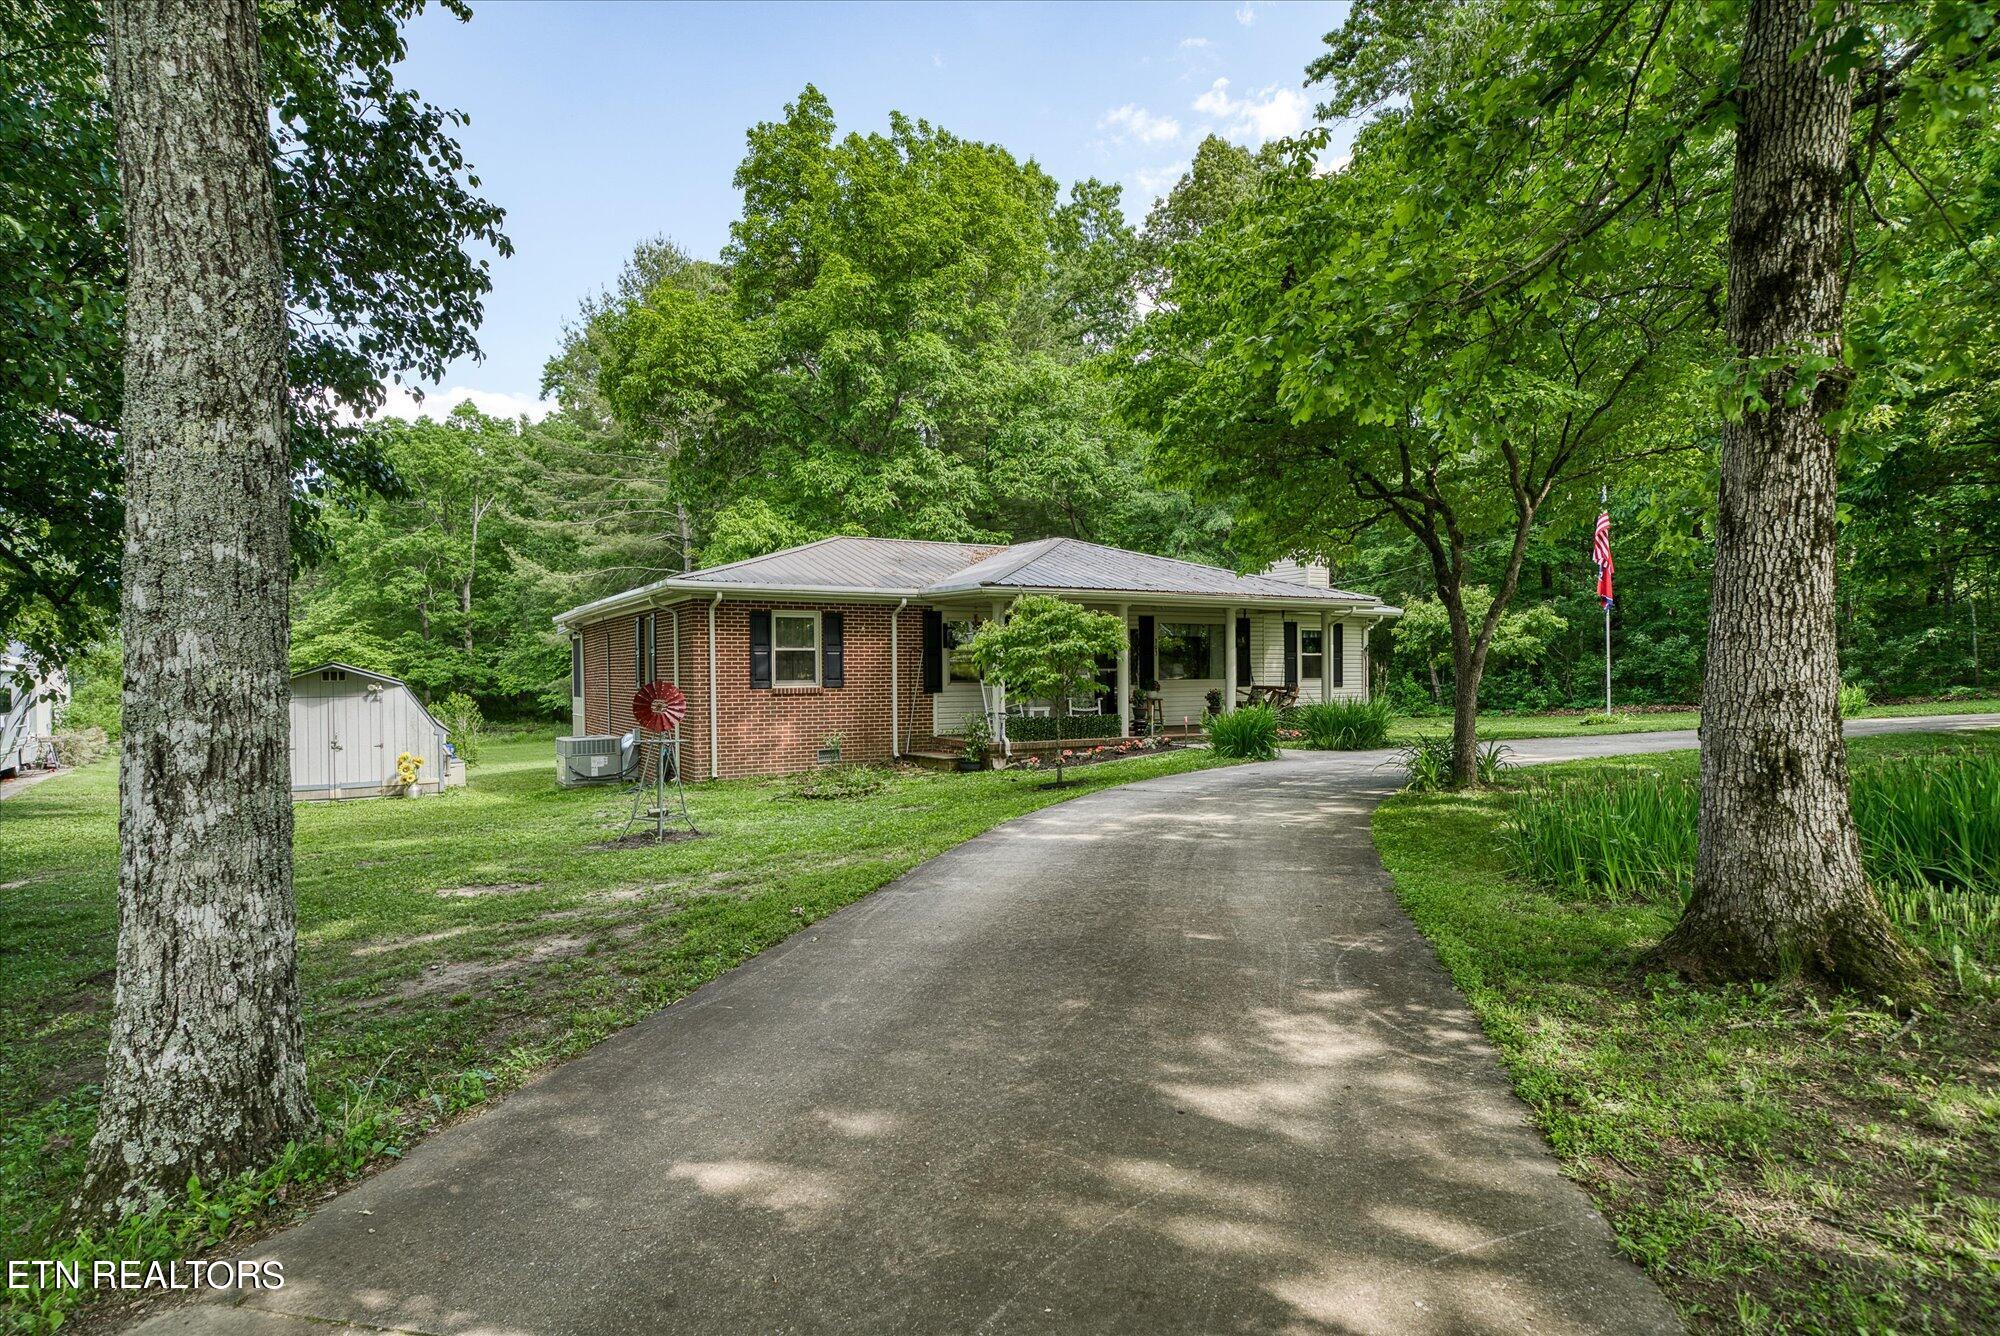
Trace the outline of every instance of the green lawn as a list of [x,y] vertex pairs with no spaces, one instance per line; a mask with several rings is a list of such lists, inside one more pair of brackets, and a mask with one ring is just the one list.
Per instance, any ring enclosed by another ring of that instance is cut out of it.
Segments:
[[[1583,715],[1483,713],[1478,717],[1477,731],[1479,739],[1505,741],[1549,737],[1562,737],[1692,729],[1698,727],[1699,715],[1696,711],[1616,715],[1611,723],[1587,724]],[[1854,718],[1875,718],[1988,713],[2000,713],[2000,698],[1869,706],[1855,713]],[[1415,717],[1399,716],[1391,729],[1391,744],[1404,746],[1422,736],[1442,736],[1449,733],[1452,719],[1447,715]]]
[[[1107,786],[1216,764],[1206,750],[1188,750],[1079,768],[1059,793],[1039,774],[902,774],[865,797],[803,800],[786,781],[730,781],[691,789],[693,813],[708,838],[656,848],[605,850],[593,846],[619,833],[628,804],[606,790],[557,788],[550,735],[491,741],[467,788],[432,798],[305,805],[297,809],[296,866],[310,1079],[330,1132],[326,1141],[196,1212],[173,1212],[98,1247],[120,1256],[182,1255],[265,1216],[302,1181],[334,1181],[402,1148],[429,1127],[689,991],[945,849],[1015,815]],[[95,1114],[114,957],[117,869],[115,768],[108,762],[50,781],[0,806],[0,1212],[7,1256],[49,1257],[52,1212],[76,1183]],[[16,1291],[11,1321],[47,1321]]]
[[[1952,993],[1913,1016],[1899,1016],[1867,999],[1788,989],[1697,990],[1640,970],[1637,957],[1671,925],[1672,911],[1651,905],[1566,900],[1511,878],[1500,830],[1510,794],[1394,798],[1378,810],[1373,831],[1402,901],[1468,997],[1561,1160],[1604,1210],[1624,1248],[1654,1275],[1685,1316],[1704,1329],[1807,1332],[2000,1331],[2000,1000]],[[1851,744],[1856,759],[2000,746],[2000,732],[1949,737],[1880,737]],[[1536,768],[1534,776],[1690,773],[1694,752]]]

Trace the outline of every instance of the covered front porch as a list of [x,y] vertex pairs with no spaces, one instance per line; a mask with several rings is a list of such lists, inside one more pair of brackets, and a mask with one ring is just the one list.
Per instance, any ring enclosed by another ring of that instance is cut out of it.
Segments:
[[1011,599],[961,599],[937,604],[941,680],[932,699],[933,736],[922,750],[952,754],[962,748],[969,722],[984,716],[997,753],[1019,755],[1110,740],[1200,734],[1206,717],[1258,700],[1313,702],[1367,697],[1367,644],[1378,615],[1374,609],[1321,597],[1303,588],[1299,599],[1279,602],[1101,599],[1062,593],[1076,603],[1120,617],[1127,629],[1119,657],[1102,665],[1100,694],[1069,701],[1061,744],[1051,739],[1056,702],[1012,697],[1002,683],[981,681],[964,647],[981,622],[1003,616]]

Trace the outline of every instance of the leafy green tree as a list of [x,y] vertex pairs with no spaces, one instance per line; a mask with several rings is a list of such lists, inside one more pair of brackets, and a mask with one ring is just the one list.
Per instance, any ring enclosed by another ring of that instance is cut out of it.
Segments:
[[[1148,481],[1148,442],[1118,419],[1099,362],[1132,322],[1141,258],[1113,186],[1081,181],[1064,197],[1046,173],[1004,151],[895,114],[886,134],[835,136],[832,108],[809,86],[779,120],[753,127],[737,179],[745,204],[719,268],[665,267],[587,311],[574,347],[588,349],[588,392],[631,439],[656,443],[670,461],[690,551],[709,563],[836,532],[943,539],[1000,540],[1057,533],[1196,556],[1211,556],[1227,527],[1216,514]],[[569,404],[570,367],[552,364],[551,381]]]
[[[510,254],[500,209],[484,198],[452,135],[464,118],[431,105],[393,79],[405,49],[399,27],[422,9],[421,0],[358,5],[338,0],[274,0],[259,11],[290,330],[286,346],[295,552],[309,560],[324,546],[312,499],[349,486],[388,487],[393,479],[359,433],[342,424],[342,411],[363,415],[382,401],[385,380],[438,378],[451,361],[477,348],[472,336],[491,280],[474,247]],[[126,251],[106,77],[104,16],[95,0],[0,0],[0,364],[8,368],[8,392],[0,398],[0,626],[25,633],[45,653],[76,647],[94,637],[117,598],[122,479],[119,420]],[[461,0],[445,0],[452,13],[470,17]]]
[[985,622],[967,646],[982,678],[1002,682],[1009,693],[1023,699],[1048,699],[1055,723],[1058,788],[1063,782],[1062,721],[1067,717],[1071,698],[1103,692],[1098,676],[1103,660],[1119,655],[1127,635],[1122,619],[1048,595],[1028,595],[1015,599],[1004,620]]
[[[1540,525],[1582,512],[1608,477],[1640,468],[1687,466],[1702,444],[1691,428],[1719,278],[1710,252],[1661,253],[1665,233],[1633,233],[1600,239],[1591,264],[1549,267],[1501,295],[1475,281],[1553,206],[1536,191],[1531,162],[1508,173],[1465,173],[1444,144],[1461,118],[1444,55],[1428,54],[1424,79],[1404,85],[1413,105],[1383,112],[1359,133],[1350,164],[1329,174],[1316,161],[1325,137],[1311,135],[1287,160],[1259,171],[1253,190],[1235,182],[1243,160],[1212,153],[1210,182],[1193,172],[1185,186],[1204,193],[1175,215],[1181,240],[1165,245],[1159,305],[1134,334],[1123,372],[1134,417],[1157,434],[1161,466],[1205,495],[1231,505],[1241,552],[1265,559],[1288,551],[1335,557],[1377,525],[1398,525],[1414,539],[1451,628],[1457,783],[1473,782],[1475,718],[1485,665]],[[1491,605],[1475,617],[1464,602],[1484,549],[1497,545]],[[1198,220],[1235,198],[1225,217]],[[1343,107],[1360,96],[1341,85]]]
[[[1439,674],[1453,665],[1453,638],[1450,617],[1442,602],[1434,597],[1413,601],[1405,605],[1404,616],[1393,625],[1391,634],[1397,658],[1423,667],[1428,673],[1433,701],[1441,697]],[[1489,649],[1489,663],[1495,666],[1530,665],[1540,660],[1569,625],[1562,616],[1544,604],[1536,603],[1503,615],[1497,622]],[[1493,593],[1485,585],[1474,585],[1462,591],[1467,618],[1483,622],[1493,603]]]

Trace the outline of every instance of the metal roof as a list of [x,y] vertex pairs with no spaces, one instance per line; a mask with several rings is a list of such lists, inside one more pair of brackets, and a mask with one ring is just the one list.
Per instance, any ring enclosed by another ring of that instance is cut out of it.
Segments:
[[1263,576],[1239,575],[1226,569],[1065,538],[1046,539],[1009,548],[926,587],[925,595],[940,595],[989,589],[1053,589],[1316,602],[1343,601],[1371,604],[1378,602],[1373,596]]
[[832,537],[770,554],[676,576],[570,609],[554,619],[565,626],[686,596],[720,597],[725,591],[802,599],[825,593],[865,599],[925,599],[999,592],[1113,593],[1199,600],[1355,606],[1385,617],[1400,615],[1373,596],[1267,576],[1239,575],[1226,569],[1065,538],[1050,538],[1012,546],[860,537]]
[[671,582],[677,588],[704,585],[839,589],[916,591],[1005,549],[1004,545],[854,537],[831,537],[774,553],[692,572]]

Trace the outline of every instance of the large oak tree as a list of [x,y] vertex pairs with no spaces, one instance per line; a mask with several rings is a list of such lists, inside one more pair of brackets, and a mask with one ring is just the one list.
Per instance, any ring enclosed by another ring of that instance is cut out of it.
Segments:
[[108,8],[111,83],[127,244],[122,440],[127,457],[122,622],[126,659],[120,829],[120,934],[109,1063],[83,1196],[86,1209],[130,1210],[189,1181],[251,1167],[312,1127],[299,1007],[292,877],[287,638],[291,461],[287,443],[285,287],[254,0],[188,5],[175,0],[115,0]]

